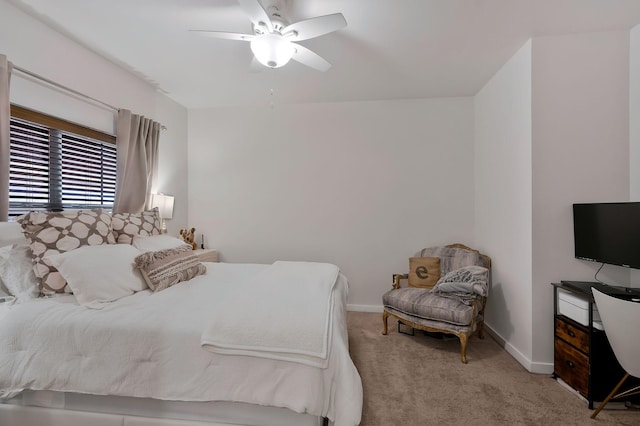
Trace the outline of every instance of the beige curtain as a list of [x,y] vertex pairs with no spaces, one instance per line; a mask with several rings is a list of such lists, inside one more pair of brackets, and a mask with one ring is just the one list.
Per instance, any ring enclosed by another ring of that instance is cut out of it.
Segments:
[[158,144],[161,124],[141,116],[133,114],[128,110],[121,109],[118,114],[117,125],[117,170],[116,191],[113,212],[118,213],[127,212],[136,213],[144,210],[149,207],[151,189],[157,176]]
[[8,61],[5,55],[0,55],[0,221],[8,221],[9,195],[9,178],[10,156],[10,112],[9,87],[11,72],[13,67],[11,62]]

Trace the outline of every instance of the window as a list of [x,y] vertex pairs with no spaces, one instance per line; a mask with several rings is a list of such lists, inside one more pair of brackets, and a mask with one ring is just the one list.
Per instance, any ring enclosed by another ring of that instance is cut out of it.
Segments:
[[9,194],[9,216],[14,217],[33,210],[58,211],[71,208],[96,208],[101,207],[111,210],[114,201],[116,178],[116,154],[115,137],[53,117],[12,105],[10,127],[10,171]]

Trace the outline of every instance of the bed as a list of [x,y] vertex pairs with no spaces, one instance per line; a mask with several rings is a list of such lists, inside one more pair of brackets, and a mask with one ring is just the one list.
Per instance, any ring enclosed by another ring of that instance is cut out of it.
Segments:
[[[60,292],[49,296],[0,303],[0,424],[121,425],[220,425],[224,424],[298,426],[332,424],[338,426],[359,424],[362,407],[362,383],[349,355],[346,322],[347,278],[338,271],[330,285],[326,303],[312,292],[287,289],[285,282],[291,278],[300,282],[298,273],[309,273],[315,278],[318,265],[328,270],[326,265],[309,262],[276,262],[272,265],[215,263],[204,262],[205,272],[161,291],[141,290],[93,308],[79,302],[81,294]],[[294,345],[307,342],[295,350],[281,350],[285,345],[270,345],[265,336],[274,334]],[[326,320],[291,320],[300,313],[318,311]],[[325,332],[322,339],[309,344],[306,334],[314,334],[313,328]],[[304,303],[289,294],[297,292],[309,299]],[[92,278],[98,281],[112,274],[108,272]],[[327,307],[326,314],[318,306]]]

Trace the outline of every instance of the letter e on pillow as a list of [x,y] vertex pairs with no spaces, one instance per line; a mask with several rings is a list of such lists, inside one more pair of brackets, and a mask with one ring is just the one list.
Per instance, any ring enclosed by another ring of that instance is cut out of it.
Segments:
[[440,277],[440,257],[415,257],[409,259],[409,274],[408,283],[409,287],[427,288],[431,288],[436,284]]

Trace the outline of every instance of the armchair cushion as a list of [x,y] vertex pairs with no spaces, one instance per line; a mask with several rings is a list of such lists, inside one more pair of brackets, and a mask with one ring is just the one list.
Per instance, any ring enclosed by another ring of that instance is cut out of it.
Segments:
[[440,278],[440,258],[436,257],[414,257],[409,259],[408,287],[425,288],[432,288],[437,283]]
[[390,308],[408,315],[430,320],[441,321],[451,324],[465,326],[469,325],[472,321],[474,313],[474,307],[463,302],[457,298],[446,297],[425,289],[417,288],[401,288],[391,290],[383,295],[383,303],[385,307]]

